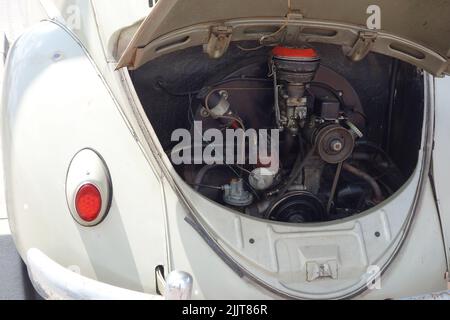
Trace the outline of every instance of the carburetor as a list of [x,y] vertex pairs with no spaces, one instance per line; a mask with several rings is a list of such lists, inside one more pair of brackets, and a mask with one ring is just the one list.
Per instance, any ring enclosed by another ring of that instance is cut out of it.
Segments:
[[293,48],[278,46],[273,49],[272,54],[271,61],[275,92],[275,105],[276,121],[279,128],[289,130],[294,135],[298,135],[300,128],[304,126],[308,113],[308,98],[305,94],[308,83],[312,82],[320,65],[320,57],[314,49],[305,47],[301,48]]
[[352,154],[356,139],[360,134],[355,132],[351,123],[348,123],[342,104],[336,98],[314,96],[308,93],[308,88],[315,85],[313,81],[320,66],[320,58],[316,50],[310,47],[292,48],[277,45],[272,51],[271,61],[275,92],[275,110],[277,125],[281,130],[285,130],[294,136],[301,135],[306,138],[309,144],[314,147],[317,155],[327,163],[335,164],[343,162]]

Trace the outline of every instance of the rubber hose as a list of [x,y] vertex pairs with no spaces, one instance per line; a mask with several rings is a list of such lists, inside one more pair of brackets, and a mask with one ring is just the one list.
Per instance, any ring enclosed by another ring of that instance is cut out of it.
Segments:
[[366,181],[371,187],[374,193],[374,202],[379,203],[383,201],[384,199],[381,189],[379,185],[375,179],[368,174],[357,168],[347,163],[344,163],[343,168],[346,171]]

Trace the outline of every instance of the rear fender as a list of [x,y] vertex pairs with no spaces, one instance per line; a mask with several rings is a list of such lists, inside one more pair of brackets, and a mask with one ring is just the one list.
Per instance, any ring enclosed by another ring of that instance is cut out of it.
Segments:
[[[13,236],[17,247],[24,259],[29,248],[37,248],[64,267],[69,267],[87,277],[127,289],[152,293],[156,291],[155,266],[167,266],[164,202],[159,176],[148,162],[101,75],[80,43],[73,35],[54,22],[44,21],[23,34],[11,48],[6,66],[2,105],[2,135],[7,209]],[[94,227],[83,227],[72,218],[66,199],[65,190],[67,170],[74,156],[81,150],[88,148],[94,150],[103,158],[111,175],[113,193],[110,211],[103,222]]]

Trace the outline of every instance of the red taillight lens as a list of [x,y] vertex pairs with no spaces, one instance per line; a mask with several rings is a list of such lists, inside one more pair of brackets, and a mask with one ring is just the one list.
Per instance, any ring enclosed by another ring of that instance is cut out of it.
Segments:
[[86,184],[81,187],[77,193],[75,201],[76,210],[81,219],[87,222],[91,222],[95,220],[99,215],[101,210],[102,204],[102,200],[100,192],[97,187],[92,184]]

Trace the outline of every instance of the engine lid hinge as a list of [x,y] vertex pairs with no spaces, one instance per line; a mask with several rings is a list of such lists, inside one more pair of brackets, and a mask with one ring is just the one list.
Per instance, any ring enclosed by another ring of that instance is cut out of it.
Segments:
[[229,47],[232,37],[233,28],[230,26],[215,26],[212,27],[208,44],[205,45],[204,50],[211,58],[217,59],[223,56]]
[[376,40],[378,34],[375,32],[367,31],[363,31],[359,33],[358,39],[352,48],[351,48],[346,52],[346,56],[351,60],[355,62],[363,60],[366,56],[371,50]]

